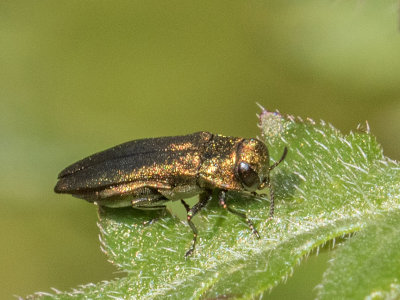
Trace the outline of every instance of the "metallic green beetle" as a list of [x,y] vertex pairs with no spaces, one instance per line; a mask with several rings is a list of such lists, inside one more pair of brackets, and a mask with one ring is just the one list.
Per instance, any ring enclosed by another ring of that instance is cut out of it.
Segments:
[[[287,153],[286,146],[281,159],[270,166],[267,145],[256,139],[247,139],[235,137],[228,137],[207,132],[200,132],[189,135],[143,139],[131,141],[92,155],[73,164],[65,169],[59,174],[57,183],[54,189],[56,193],[66,193],[102,206],[113,207],[120,207],[131,206],[138,209],[165,209],[164,202],[174,200],[181,200],[187,211],[187,220],[194,234],[192,245],[185,255],[191,255],[195,248],[198,232],[191,219],[203,208],[212,197],[212,191],[217,189],[219,202],[223,208],[245,219],[254,234],[259,238],[259,234],[247,216],[230,208],[225,201],[227,191],[240,191],[253,193],[266,187],[270,187],[270,171],[283,161]],[[199,202],[190,208],[183,199],[191,197],[199,193]],[[272,217],[274,206],[274,197],[270,188],[271,202],[270,212]]]

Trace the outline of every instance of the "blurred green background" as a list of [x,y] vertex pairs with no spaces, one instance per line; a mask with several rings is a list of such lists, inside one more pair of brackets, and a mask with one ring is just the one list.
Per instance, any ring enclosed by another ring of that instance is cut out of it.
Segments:
[[[398,26],[398,1],[152,1],[15,1],[1,0],[0,5],[0,166],[0,238],[0,299],[42,291],[50,291],[50,287],[64,290],[83,284],[123,276],[108,263],[99,248],[96,209],[82,200],[52,193],[58,172],[71,163],[88,155],[119,143],[138,138],[185,134],[200,130],[206,130],[227,135],[252,137],[259,134],[256,124],[257,101],[268,109],[330,122],[346,133],[367,119],[387,155],[394,159],[400,159],[400,36]],[[313,257],[296,271],[294,277],[271,293],[271,298],[295,295],[299,298],[308,299],[313,297],[313,287],[320,281],[327,255]]]

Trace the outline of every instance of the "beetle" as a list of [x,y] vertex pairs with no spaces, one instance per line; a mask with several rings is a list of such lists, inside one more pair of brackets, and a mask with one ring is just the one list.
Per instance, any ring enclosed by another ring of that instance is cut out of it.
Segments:
[[[255,194],[256,190],[260,190],[266,187],[270,187],[270,216],[272,217],[274,209],[274,197],[270,183],[270,172],[283,161],[287,153],[286,146],[280,159],[272,165],[269,164],[269,155],[267,146],[259,140],[254,138],[248,139],[237,137],[231,137],[205,132],[198,132],[189,135],[153,138],[135,140],[121,144],[107,150],[94,154],[71,165],[59,173],[57,183],[54,189],[55,193],[66,193],[102,206],[113,207],[122,207],[131,206],[136,209],[165,209],[165,201],[181,200],[187,212],[187,221],[193,232],[193,238],[191,246],[184,256],[190,256],[195,249],[198,232],[192,221],[193,217],[211,200],[213,191],[217,190],[219,204],[225,209],[245,220],[256,237],[260,237],[251,220],[244,214],[229,207],[226,202],[226,194],[229,190]],[[191,207],[182,199],[199,194],[199,201]]]

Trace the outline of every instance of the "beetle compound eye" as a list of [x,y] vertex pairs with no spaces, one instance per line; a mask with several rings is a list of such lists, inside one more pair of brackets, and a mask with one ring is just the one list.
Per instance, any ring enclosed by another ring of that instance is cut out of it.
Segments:
[[250,190],[256,190],[260,183],[260,180],[258,174],[246,163],[242,162],[239,164],[238,171],[239,177],[243,185]]

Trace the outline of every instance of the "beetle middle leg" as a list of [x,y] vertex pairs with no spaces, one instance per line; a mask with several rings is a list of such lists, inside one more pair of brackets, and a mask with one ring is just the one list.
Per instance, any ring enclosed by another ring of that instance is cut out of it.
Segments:
[[197,238],[198,232],[195,226],[191,220],[207,203],[212,197],[212,192],[211,194],[210,190],[199,195],[199,202],[197,203],[191,208],[189,206],[184,200],[181,200],[181,202],[184,206],[187,212],[187,221],[193,232],[193,238],[192,245],[188,251],[186,252],[185,257],[186,257],[192,254],[195,249],[196,244],[197,242]]
[[[150,191],[152,190],[148,189],[149,191],[145,190],[143,190],[147,192],[142,194],[137,194],[135,198],[131,200],[131,206],[136,209],[145,210],[162,210],[161,217],[165,215],[166,210],[166,206],[161,204],[169,200],[166,197],[159,193],[155,191]],[[160,217],[156,217],[152,219],[143,223],[145,225],[150,225],[160,219]]]
[[233,209],[228,206],[225,200],[226,200],[226,191],[222,190],[220,190],[218,194],[219,203],[223,208],[232,213],[236,215],[245,220],[252,231],[253,234],[258,238],[260,238],[260,236],[254,225],[250,219],[248,218],[246,214],[240,212]]

